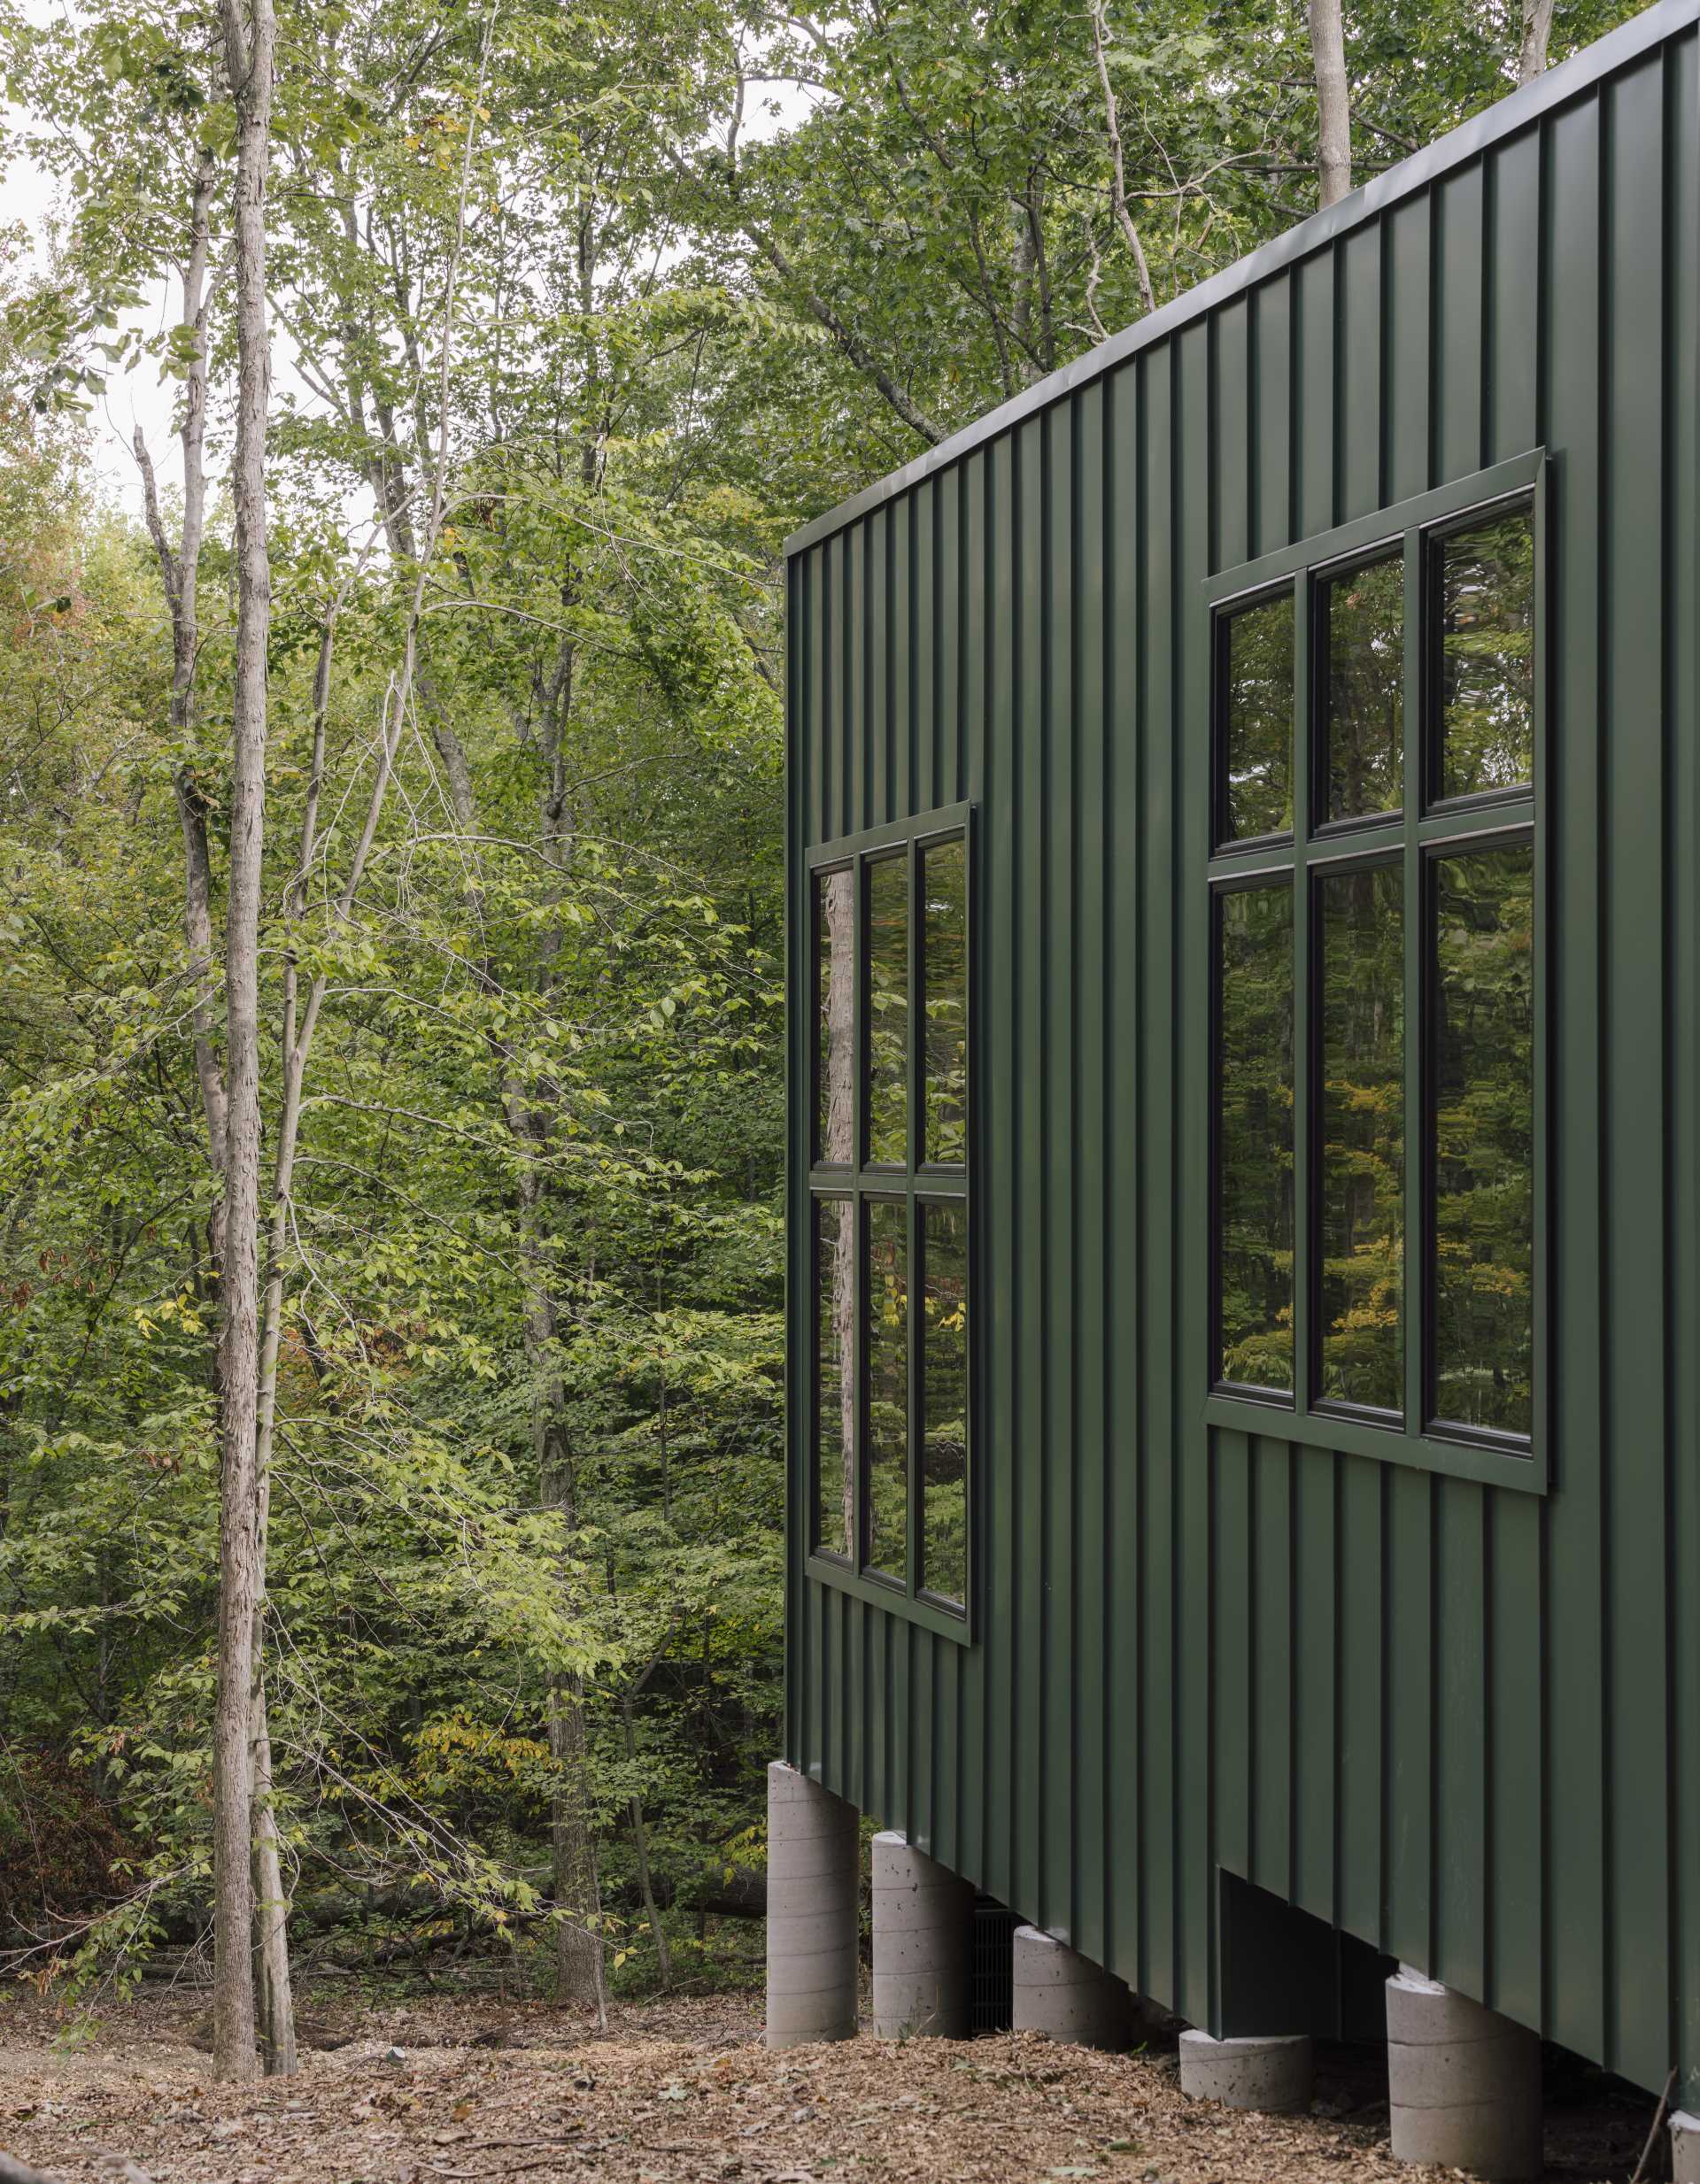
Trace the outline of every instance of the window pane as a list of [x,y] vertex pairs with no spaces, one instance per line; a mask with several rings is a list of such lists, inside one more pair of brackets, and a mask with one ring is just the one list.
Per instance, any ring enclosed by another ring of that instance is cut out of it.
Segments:
[[962,1163],[966,1157],[967,1048],[966,844],[955,839],[927,849],[923,857],[923,939],[926,1084],[923,1158],[933,1163]]
[[1324,587],[1323,623],[1327,648],[1325,732],[1326,811],[1332,820],[1395,810],[1400,806],[1403,668],[1403,561],[1396,555],[1333,577]]
[[1291,886],[1285,881],[1278,886],[1230,891],[1217,897],[1217,999],[1219,1035],[1217,1098],[1219,1219],[1217,1282],[1221,1379],[1285,1392],[1293,1389],[1294,935]]
[[816,1109],[815,1156],[817,1161],[849,1163],[853,1157],[854,1031],[854,875],[849,869],[815,876],[815,890],[816,971]]
[[1317,884],[1320,924],[1319,1127],[1320,1301],[1318,1391],[1327,1400],[1397,1411],[1402,1407],[1403,1141],[1402,996],[1403,980],[1402,872],[1399,865],[1385,864],[1369,869],[1327,875]]
[[1533,1286],[1533,857],[1527,843],[1439,859],[1435,870],[1433,1409],[1444,1420],[1526,1435],[1532,1432]]
[[867,1206],[868,1291],[867,1365],[869,1408],[869,1561],[872,1566],[903,1581],[907,1576],[907,1530],[908,1420],[908,1207],[876,1202]]
[[1449,798],[1513,787],[1533,780],[1534,588],[1534,517],[1526,506],[1441,540],[1441,794]]
[[850,1556],[854,1552],[855,1448],[854,1396],[854,1216],[849,1201],[820,1200],[816,1202],[816,1272],[817,1447],[815,1543],[822,1551]]
[[923,1378],[924,1438],[923,1459],[923,1586],[959,1603],[966,1599],[967,1535],[966,1473],[968,1399],[967,1223],[965,1208],[936,1203],[923,1207],[924,1305]]
[[1225,634],[1223,729],[1225,743],[1226,837],[1241,839],[1291,830],[1293,821],[1291,768],[1294,674],[1293,598],[1289,591],[1229,616]]
[[869,862],[866,868],[869,935],[869,1159],[873,1161],[902,1164],[907,1157],[908,1121],[908,860],[902,857]]

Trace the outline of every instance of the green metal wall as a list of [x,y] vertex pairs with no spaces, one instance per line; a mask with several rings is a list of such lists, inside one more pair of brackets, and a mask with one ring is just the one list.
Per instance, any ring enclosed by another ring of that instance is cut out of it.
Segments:
[[[1650,2088],[1677,2062],[1700,2091],[1700,760],[1696,732],[1700,89],[1692,0],[1669,1],[1600,49],[1135,335],[797,542],[789,566],[792,942],[792,1523],[787,1737],[792,1761],[1188,2020],[1215,2022],[1216,1868],[1229,1869]],[[1211,574],[1541,445],[1553,461],[1545,925],[1550,969],[1553,1491],[1544,1497],[1204,1426],[1203,1195],[1208,985],[1206,657],[1191,633]],[[804,847],[965,798],[978,807],[978,1597],[968,1648],[804,1576],[800,1555],[808,1354]]]

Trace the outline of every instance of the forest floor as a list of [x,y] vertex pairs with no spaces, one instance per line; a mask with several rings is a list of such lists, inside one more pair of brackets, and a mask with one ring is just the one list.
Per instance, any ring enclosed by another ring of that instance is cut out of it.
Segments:
[[[744,1995],[617,2005],[605,2034],[588,2018],[537,2004],[440,1998],[378,2006],[309,1997],[301,2013],[309,2041],[298,2076],[244,2090],[213,2086],[206,2054],[204,1995],[144,1996],[114,2009],[86,2045],[61,2050],[56,2015],[26,1992],[0,2002],[0,2149],[69,2184],[490,2184],[522,2175],[553,2184],[1039,2184],[1097,2178],[1106,2184],[1288,2184],[1439,2177],[1394,2165],[1387,2148],[1385,2076],[1356,2051],[1323,2051],[1316,2111],[1300,2118],[1248,2117],[1181,2097],[1172,2049],[1111,2057],[1020,2034],[886,2048],[869,2040],[770,2054],[760,2043],[760,2003]],[[1620,2184],[1631,2175],[1652,2108],[1590,2080],[1549,2114],[1549,2178],[1573,2184]]]

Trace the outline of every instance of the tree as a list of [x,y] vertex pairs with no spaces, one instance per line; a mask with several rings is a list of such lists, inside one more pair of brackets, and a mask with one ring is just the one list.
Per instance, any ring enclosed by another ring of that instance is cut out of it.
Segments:
[[1309,27],[1318,96],[1318,163],[1319,206],[1325,208],[1350,193],[1352,186],[1351,125],[1349,94],[1346,67],[1341,0],[1307,0]]

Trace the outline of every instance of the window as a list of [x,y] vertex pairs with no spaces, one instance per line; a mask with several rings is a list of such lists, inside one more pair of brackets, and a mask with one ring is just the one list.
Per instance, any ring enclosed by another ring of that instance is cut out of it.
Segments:
[[810,859],[814,997],[811,1194],[814,1247],[811,1568],[817,1573],[906,1603],[919,1619],[963,1630],[969,1601],[971,1374],[969,1156],[970,1116],[970,843],[969,813],[961,807],[833,845]]
[[1530,458],[1225,578],[1213,598],[1210,1398],[1289,1415],[1294,1435],[1491,1478],[1536,1455],[1539,1437],[1541,1068],[1538,653],[1542,471]]

